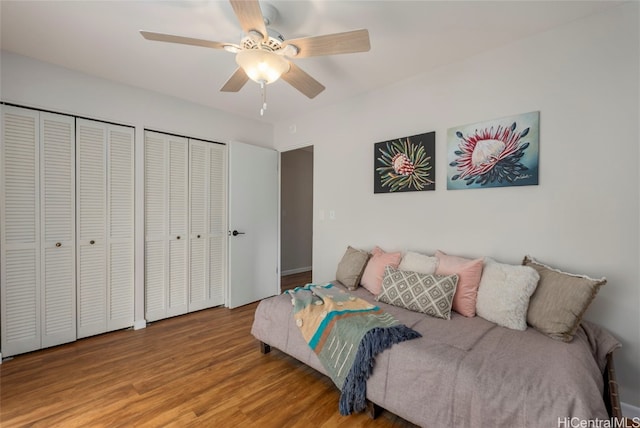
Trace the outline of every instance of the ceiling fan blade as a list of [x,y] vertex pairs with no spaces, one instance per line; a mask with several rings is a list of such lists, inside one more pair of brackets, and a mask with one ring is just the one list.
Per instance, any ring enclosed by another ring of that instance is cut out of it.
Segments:
[[244,32],[248,34],[252,31],[256,31],[260,33],[265,41],[268,39],[268,35],[262,12],[258,0],[229,0]]
[[227,81],[222,87],[219,91],[226,92],[238,92],[246,83],[249,79],[248,77],[242,68],[237,68],[235,71]]
[[282,43],[282,46],[293,45],[298,49],[298,53],[294,58],[302,58],[316,56],[362,52],[370,51],[369,32],[365,29],[346,32],[287,40]]
[[309,98],[313,98],[325,89],[325,87],[308,74],[291,62],[289,72],[283,74],[281,78],[287,82],[296,89],[301,92]]
[[140,30],[140,34],[148,40],[174,43],[198,46],[216,49],[221,49],[228,44],[213,41],[205,40],[173,35],[163,33],[159,33]]

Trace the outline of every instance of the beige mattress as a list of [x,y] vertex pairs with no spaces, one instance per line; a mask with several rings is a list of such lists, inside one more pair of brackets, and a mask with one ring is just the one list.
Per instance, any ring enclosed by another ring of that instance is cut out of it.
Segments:
[[[466,318],[453,311],[451,320],[440,319],[377,302],[366,289],[361,288],[351,293],[376,304],[396,317],[399,321],[421,333],[423,337],[398,344],[378,355],[373,374],[367,384],[367,399],[413,423],[426,427],[454,426],[465,427],[557,427],[559,419],[575,417],[584,420],[608,419],[603,397],[603,374],[607,354],[620,346],[619,342],[603,329],[592,323],[584,321],[570,344],[551,339],[531,328],[521,332],[504,328],[478,317]],[[284,352],[326,374],[318,359],[305,342],[293,320],[291,300],[286,294],[262,300],[256,310],[252,333],[257,339]]]

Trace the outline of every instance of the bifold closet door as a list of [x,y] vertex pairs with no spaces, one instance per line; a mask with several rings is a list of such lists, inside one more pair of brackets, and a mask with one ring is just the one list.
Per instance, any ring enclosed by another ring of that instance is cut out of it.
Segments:
[[134,209],[134,128],[109,124],[107,131],[107,207],[106,220],[107,228],[107,331],[111,331],[129,327],[134,324]]
[[145,131],[145,319],[151,321],[186,313],[188,309],[188,220],[188,177],[188,139],[150,131]]
[[226,146],[213,143],[149,131],[145,131],[145,315],[147,322],[224,304],[226,277]]
[[40,195],[41,205],[41,226],[42,236],[41,245],[42,329],[42,347],[46,347],[74,341],[77,337],[76,298],[75,187],[75,122],[73,117],[40,112],[41,177]]
[[189,311],[193,311],[224,304],[224,287],[226,252],[226,172],[225,145],[190,139],[189,183],[190,191],[190,258]]
[[210,189],[209,198],[209,215],[208,219],[209,225],[208,248],[209,262],[209,284],[208,288],[210,300],[210,306],[222,305],[226,303],[227,271],[228,236],[227,213],[227,146],[216,144],[209,144],[209,175],[208,180]]
[[133,128],[82,119],[78,119],[76,132],[77,150],[77,175],[78,287],[78,337],[85,337],[127,327],[133,325],[134,295],[134,238],[133,221],[134,187]]
[[74,205],[75,201],[74,158],[74,121],[72,117],[2,105],[0,153],[0,321],[1,350],[4,357],[72,341],[76,339],[75,286],[75,246]]

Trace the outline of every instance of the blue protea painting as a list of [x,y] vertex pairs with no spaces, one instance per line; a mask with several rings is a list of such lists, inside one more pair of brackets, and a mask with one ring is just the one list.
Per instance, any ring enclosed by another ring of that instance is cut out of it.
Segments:
[[538,135],[539,111],[499,120],[450,129],[448,133],[449,152],[448,189],[534,185],[538,185]]
[[435,146],[435,132],[431,132],[414,136],[401,138],[375,144],[374,149],[374,193],[384,193],[414,191],[435,190],[435,166],[433,162]]

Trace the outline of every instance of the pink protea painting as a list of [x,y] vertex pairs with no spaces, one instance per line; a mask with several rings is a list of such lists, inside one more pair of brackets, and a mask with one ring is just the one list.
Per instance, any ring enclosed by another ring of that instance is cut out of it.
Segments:
[[534,185],[538,185],[538,154],[539,112],[532,112],[512,117],[449,129],[448,133],[449,159],[447,189]]
[[432,132],[374,144],[374,193],[385,193],[430,190],[435,190],[435,166],[433,162],[435,146],[435,132]]

